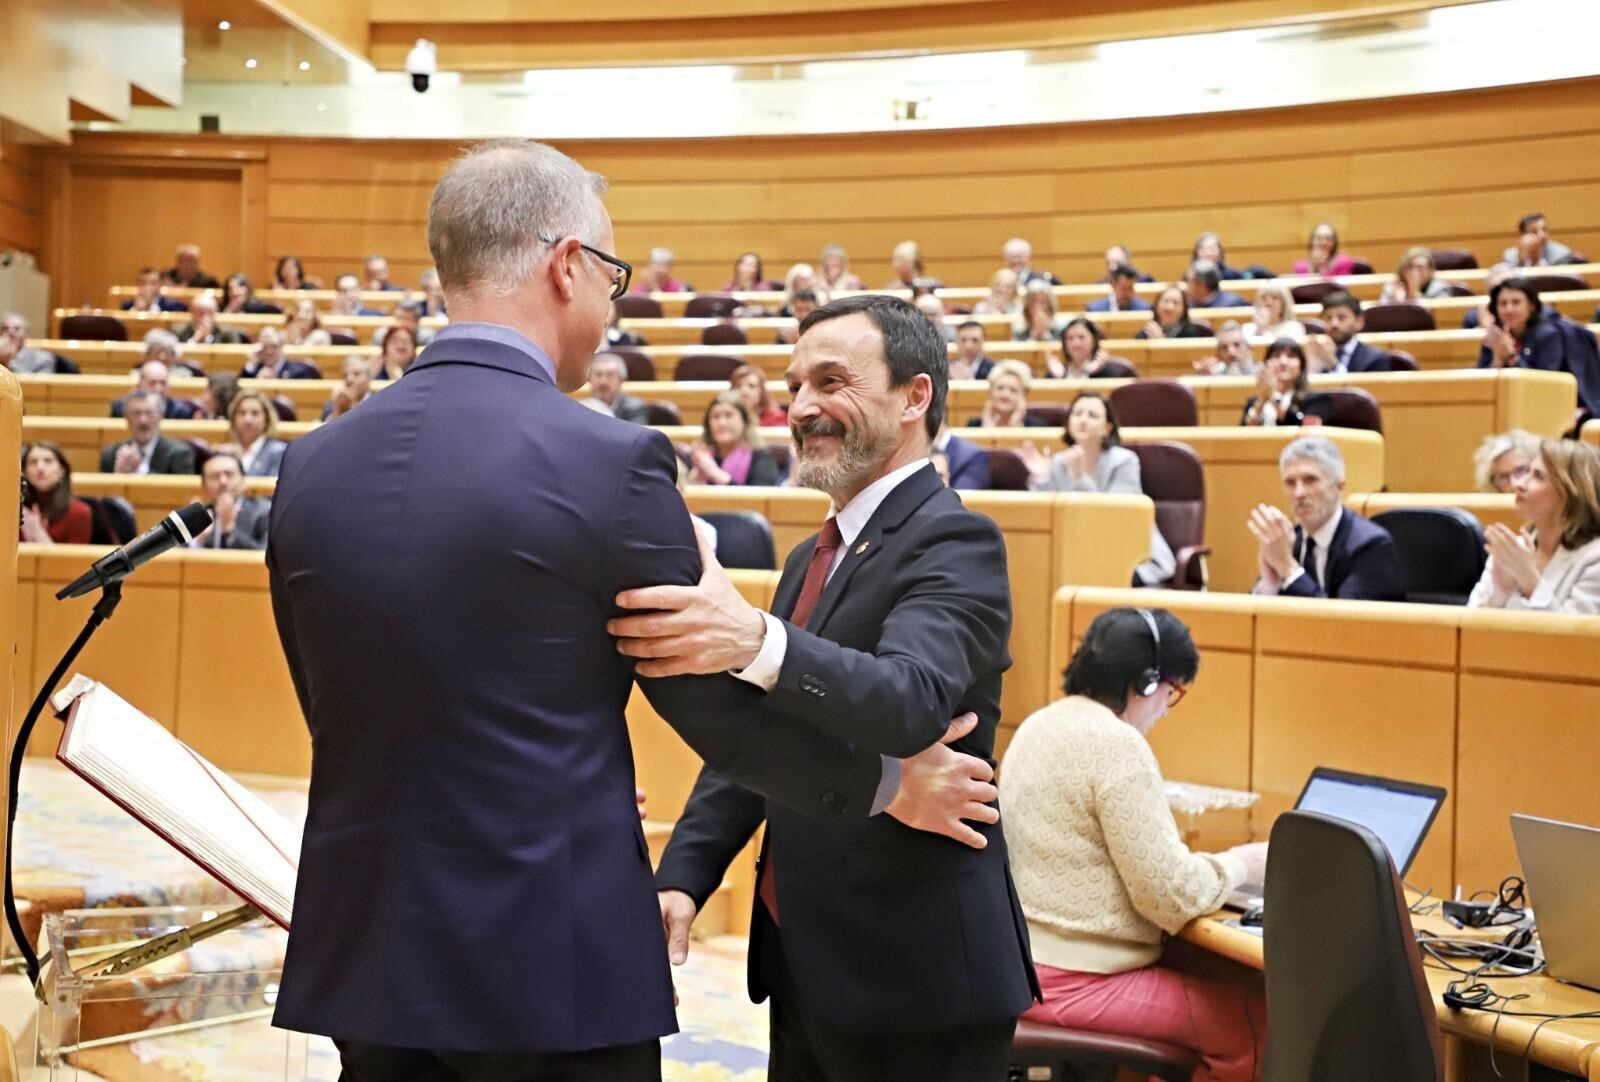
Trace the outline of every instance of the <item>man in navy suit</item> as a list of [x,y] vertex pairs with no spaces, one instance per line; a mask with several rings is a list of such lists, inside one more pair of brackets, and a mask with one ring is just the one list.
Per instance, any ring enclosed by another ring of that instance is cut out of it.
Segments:
[[175,298],[169,297],[161,293],[162,282],[160,273],[154,267],[145,267],[140,270],[136,278],[134,297],[124,301],[120,308],[125,311],[150,312],[180,312],[188,310],[188,306]]
[[[270,521],[267,562],[277,628],[314,745],[310,796],[276,1025],[334,1037],[350,1082],[456,1078],[529,1082],[655,1082],[660,1076],[658,1037],[676,1030],[666,947],[636,804],[632,755],[624,715],[635,671],[605,627],[620,591],[659,582],[693,585],[702,575],[695,531],[676,485],[677,459],[663,434],[601,415],[572,398],[603,335],[610,300],[625,290],[631,268],[608,253],[615,242],[599,179],[567,157],[533,142],[489,143],[456,162],[433,193],[428,242],[455,320],[400,380],[341,419],[296,440],[284,457]],[[762,709],[762,692],[727,675],[640,681],[645,693],[697,753],[722,774],[783,803],[825,833],[874,816],[965,838],[973,831],[960,817],[994,798],[991,765],[930,740],[916,755],[894,759]],[[941,735],[959,740],[975,717]]]
[[1209,260],[1197,260],[1186,269],[1183,281],[1191,309],[1203,309],[1249,307],[1249,303],[1240,295],[1221,289],[1222,272],[1218,264]]
[[1404,601],[1406,596],[1405,578],[1393,540],[1383,528],[1341,506],[1346,470],[1338,447],[1323,437],[1301,437],[1288,444],[1280,455],[1280,471],[1293,516],[1293,522],[1277,508],[1258,504],[1247,525],[1258,542],[1259,576],[1252,593],[1365,600]]
[[1095,299],[1086,305],[1086,310],[1092,312],[1135,311],[1152,311],[1151,303],[1138,297],[1135,292],[1139,279],[1138,272],[1129,265],[1123,264],[1114,269],[1110,276],[1111,293],[1107,296]]
[[1307,342],[1308,351],[1318,363],[1314,371],[1343,373],[1384,372],[1391,370],[1389,353],[1359,341],[1358,336],[1363,327],[1362,302],[1343,289],[1328,293],[1323,302],[1322,316],[1331,345],[1314,338]]
[[[1003,537],[991,520],[966,509],[927,460],[945,413],[944,345],[910,305],[894,297],[864,295],[827,304],[803,322],[787,375],[796,482],[828,493],[833,507],[821,533],[791,552],[768,614],[756,610],[724,582],[634,591],[618,599],[624,607],[655,611],[613,622],[623,650],[641,659],[641,674],[732,673],[762,690],[767,711],[892,756],[926,745],[953,711],[974,710],[981,721],[962,746],[991,756],[1012,616]],[[784,1082],[1000,1082],[1006,1074],[1016,1016],[1037,996],[1027,937],[997,821],[974,825],[988,845],[974,850],[879,819],[819,830],[795,812],[746,789],[711,765],[704,769],[658,869],[663,918],[681,961],[689,924],[763,821],[768,825],[750,928],[749,985],[754,1000],[771,999],[769,1080]]]
[[987,451],[980,445],[951,433],[948,425],[943,425],[933,441],[933,450],[945,454],[949,487],[960,490],[987,490],[991,482]]

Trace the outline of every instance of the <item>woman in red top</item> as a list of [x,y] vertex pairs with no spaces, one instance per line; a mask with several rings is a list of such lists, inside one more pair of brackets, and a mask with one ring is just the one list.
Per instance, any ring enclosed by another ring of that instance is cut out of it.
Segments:
[[750,365],[744,365],[734,370],[730,377],[730,389],[738,393],[747,405],[758,426],[765,427],[786,427],[788,423],[786,409],[772,400],[764,374],[760,369]]
[[1308,240],[1306,256],[1294,264],[1293,273],[1297,275],[1320,275],[1324,277],[1336,277],[1352,274],[1354,270],[1354,260],[1351,256],[1339,253],[1339,242],[1337,230],[1331,223],[1321,222],[1314,227]]
[[23,455],[23,471],[32,491],[32,502],[23,506],[20,533],[21,541],[45,544],[87,544],[91,539],[92,513],[88,503],[72,495],[70,465],[60,447],[52,443],[41,442],[28,446]]

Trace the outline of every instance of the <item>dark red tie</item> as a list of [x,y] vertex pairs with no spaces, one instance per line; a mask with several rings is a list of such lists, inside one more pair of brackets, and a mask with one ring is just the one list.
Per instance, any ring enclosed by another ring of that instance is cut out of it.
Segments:
[[[834,557],[843,540],[835,517],[829,517],[819,534],[800,593],[789,621],[799,627],[804,627],[814,611],[826,584]],[[773,869],[774,862],[769,837],[765,846],[765,854],[758,883],[758,894],[775,924],[778,924],[778,910]]]

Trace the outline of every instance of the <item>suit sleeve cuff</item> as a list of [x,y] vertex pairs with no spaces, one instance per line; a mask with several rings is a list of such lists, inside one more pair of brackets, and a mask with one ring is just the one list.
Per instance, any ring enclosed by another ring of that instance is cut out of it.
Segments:
[[784,622],[764,611],[760,613],[767,628],[762,646],[756,658],[745,669],[732,672],[732,676],[769,692],[777,685],[787,650],[787,634]]
[[1305,574],[1304,567],[1298,567],[1282,581],[1279,587],[1280,592],[1289,588]]
[[901,778],[901,766],[898,759],[880,755],[882,766],[882,775],[869,812],[869,816],[875,816],[885,811],[897,796]]

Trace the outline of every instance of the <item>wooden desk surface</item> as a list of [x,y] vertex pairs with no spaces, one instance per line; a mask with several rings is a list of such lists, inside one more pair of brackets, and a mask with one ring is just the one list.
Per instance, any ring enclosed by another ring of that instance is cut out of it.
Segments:
[[[1496,1014],[1491,1011],[1459,1011],[1444,1006],[1442,996],[1447,985],[1458,976],[1424,955],[1424,971],[1435,1001],[1439,1026],[1444,1035],[1485,1043],[1494,1043],[1501,1052],[1521,1057],[1532,1038],[1531,1060],[1596,1082],[1600,1082],[1600,1018],[1550,1022],[1534,1033],[1542,1019],[1503,1016],[1495,1030]],[[1512,1005],[1514,1010],[1560,1014],[1600,1010],[1600,995],[1542,976],[1520,978],[1497,978],[1489,981],[1496,991],[1507,996],[1524,994],[1529,997]],[[1181,939],[1247,967],[1264,969],[1262,937],[1227,923],[1232,914],[1220,913],[1193,920],[1180,934]],[[1462,937],[1462,933],[1436,915],[1412,916],[1414,928],[1442,936]]]

